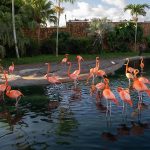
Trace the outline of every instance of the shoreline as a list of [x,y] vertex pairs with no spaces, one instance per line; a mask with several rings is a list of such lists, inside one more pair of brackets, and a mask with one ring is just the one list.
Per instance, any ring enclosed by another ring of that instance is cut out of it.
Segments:
[[[44,64],[37,64],[35,65],[25,65],[15,66],[15,70],[14,74],[8,76],[8,81],[9,85],[17,87],[20,86],[28,86],[41,85],[45,85],[50,84],[44,76],[45,75],[47,70],[47,66]],[[100,60],[100,68],[104,70],[108,76],[109,75],[112,74],[112,75],[115,74],[115,70],[116,71],[123,67],[124,64],[126,60],[126,58],[121,59],[117,58],[113,58],[115,59],[108,59]],[[60,76],[60,80],[62,83],[66,82],[70,82],[74,81],[70,79],[66,74],[67,68],[66,68],[63,66],[60,67],[60,69],[58,69],[57,63],[51,63],[52,73],[57,75]],[[79,81],[83,80],[87,80],[86,79],[89,73],[89,70],[90,68],[95,66],[95,60],[91,60],[93,61],[86,61],[82,62],[81,66],[81,73],[79,76]],[[137,56],[135,57],[129,57],[130,61],[140,60],[141,56]],[[72,70],[76,70],[77,66],[77,64],[75,61],[73,64]],[[5,81],[6,80],[2,79],[1,78],[0,83],[4,83]],[[149,59],[150,57],[143,56],[144,59]],[[1,76],[3,76],[2,73]]]

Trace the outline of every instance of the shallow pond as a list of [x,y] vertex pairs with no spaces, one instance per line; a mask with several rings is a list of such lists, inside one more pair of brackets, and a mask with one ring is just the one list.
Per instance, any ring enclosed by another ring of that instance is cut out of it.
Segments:
[[[138,99],[136,91],[131,91],[131,96],[134,104],[133,108],[127,105],[126,111],[122,113],[122,104],[116,89],[119,86],[127,87],[128,81],[123,74],[117,73],[115,76],[110,78],[110,86],[113,91],[120,102],[120,106],[112,105],[112,116],[106,118],[105,111],[106,113],[106,103],[104,99],[102,99],[101,103],[96,103],[95,95],[91,96],[89,92],[90,87],[83,82],[78,85],[79,89],[75,91],[72,89],[73,83],[64,84],[63,88],[57,88],[54,90],[52,85],[23,87],[20,89],[25,95],[20,102],[17,110],[14,106],[15,101],[7,99],[6,100],[5,104],[1,103],[0,110],[0,140],[1,150],[17,150],[15,149],[24,150],[37,149],[41,150],[50,149],[55,150],[66,149],[70,150],[81,149],[92,150],[90,149],[107,150],[119,150],[134,149],[138,150],[145,149],[150,149],[150,145],[149,141],[150,137],[150,98],[145,94],[143,94],[144,105],[141,112],[141,116],[138,115],[137,110],[137,105]],[[150,72],[146,71],[146,76],[150,76]]]

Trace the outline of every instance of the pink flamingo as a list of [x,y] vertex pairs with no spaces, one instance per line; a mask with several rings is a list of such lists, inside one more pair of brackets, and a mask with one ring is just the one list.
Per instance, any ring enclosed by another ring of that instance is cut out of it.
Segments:
[[142,92],[146,92],[149,97],[150,97],[150,89],[148,89],[148,87],[142,82],[137,78],[137,73],[138,75],[139,71],[137,68],[134,72],[135,79],[134,77],[133,82],[133,87],[138,93],[139,99],[138,106],[140,106],[142,102]]
[[107,110],[106,115],[107,117],[108,109],[108,99],[110,102],[110,117],[111,115],[111,101],[115,103],[117,105],[119,105],[119,103],[112,91],[111,92],[110,88],[108,84],[109,84],[109,79],[107,78],[104,79],[105,85],[105,89],[103,91],[103,95],[106,100],[107,104]]
[[13,61],[11,66],[9,66],[9,73],[11,73],[11,75],[14,71],[14,64]]
[[16,99],[16,103],[15,105],[17,108],[18,104],[19,101],[23,95],[19,90],[11,90],[11,86],[8,85],[6,89],[6,94],[9,98],[14,99]]
[[118,87],[117,90],[121,99],[122,99],[123,103],[123,109],[124,107],[124,102],[127,103],[132,107],[133,106],[133,102],[132,101],[129,93],[129,89],[123,89],[122,87]]
[[8,80],[6,74],[8,73],[6,71],[2,72],[4,73],[5,81],[5,83],[4,84],[0,84],[0,92],[3,96],[3,101],[4,99],[4,93],[6,89],[8,84]]
[[50,71],[50,63],[44,63],[48,66],[47,70],[47,74],[44,76],[47,78],[48,82],[49,82],[55,85],[55,87],[57,83],[61,83],[62,84],[58,76],[54,75],[50,76],[48,75]]
[[142,75],[144,67],[144,61],[142,56],[141,58],[140,66],[141,70],[141,75]]
[[[135,78],[134,77],[134,75],[133,74],[128,72],[128,70],[132,70],[133,69],[128,69],[129,67],[128,68],[129,58],[128,61],[126,64],[123,65],[126,65],[125,74],[128,79],[129,83],[129,89],[131,85],[131,79]],[[133,70],[133,72],[134,72],[134,71]]]
[[98,100],[100,97],[100,100],[102,96],[102,92],[105,88],[105,83],[101,82],[100,82],[95,85],[95,86],[97,90],[96,100]]
[[96,63],[95,67],[90,69],[90,71],[89,75],[87,79],[87,84],[88,82],[88,80],[92,77],[93,78],[92,83],[93,84],[94,84],[95,76],[99,68],[99,57],[96,57]]
[[76,90],[77,82],[77,81],[79,77],[79,75],[81,71],[81,60],[83,60],[83,58],[79,55],[76,57],[78,61],[78,69],[76,70],[72,73],[70,73],[71,67],[72,66],[71,62],[68,62],[69,67],[67,73],[69,77],[69,78],[74,80],[74,85]]
[[65,54],[65,58],[62,59],[61,63],[67,63],[69,54]]

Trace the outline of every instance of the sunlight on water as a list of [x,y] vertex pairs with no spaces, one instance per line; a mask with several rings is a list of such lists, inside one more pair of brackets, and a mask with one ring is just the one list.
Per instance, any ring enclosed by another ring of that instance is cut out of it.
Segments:
[[[127,106],[126,111],[122,112],[122,103],[116,90],[118,86],[128,87],[128,82],[123,73],[110,78],[110,86],[116,96],[119,100],[120,104],[117,108],[116,104],[112,106],[112,116],[106,118],[106,102],[103,98],[101,102],[96,103],[95,95],[90,96],[89,85],[86,85],[84,81],[79,83],[77,91],[72,89],[73,83],[64,84],[61,88],[58,87],[54,88],[50,85],[43,86],[25,87],[21,88],[21,90],[25,96],[19,103],[19,107],[17,110],[14,106],[15,101],[7,99],[5,103],[1,103],[0,110],[0,141],[1,149],[8,150],[13,150],[17,149],[21,150],[28,149],[50,149],[54,150],[67,149],[84,149],[89,150],[94,149],[103,150],[110,149],[108,150],[133,149],[139,150],[144,149],[150,149],[149,138],[150,140],[150,98],[145,94],[143,94],[144,105],[142,107],[141,116],[138,115],[137,106],[138,99],[136,91],[131,91],[131,95],[134,104],[133,107]],[[150,75],[150,72],[145,75]]]

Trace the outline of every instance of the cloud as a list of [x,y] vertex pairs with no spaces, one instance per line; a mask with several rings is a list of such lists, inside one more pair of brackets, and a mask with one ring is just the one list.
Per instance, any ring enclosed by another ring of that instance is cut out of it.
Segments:
[[[65,14],[67,18],[67,22],[69,20],[79,19],[80,20],[87,19],[98,18],[102,18],[106,17],[111,20],[114,21],[118,21],[126,19],[127,20],[129,20],[133,17],[130,15],[130,11],[123,12],[125,11],[122,9],[124,8],[125,4],[124,0],[103,0],[101,1],[106,1],[104,2],[111,5],[107,5],[103,3],[100,4],[100,3],[96,6],[90,5],[89,3],[85,2],[78,2],[76,3],[76,7],[71,9],[65,9],[64,14],[61,15],[60,20],[60,26],[64,26],[65,24]],[[139,21],[150,20],[150,10],[148,10],[147,13],[147,15],[143,17],[144,16],[139,16]]]
[[101,1],[109,5],[113,5],[119,8],[124,8],[126,5],[125,0],[103,0]]

